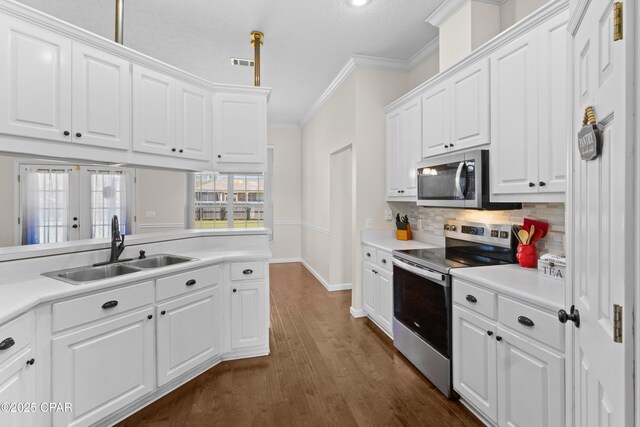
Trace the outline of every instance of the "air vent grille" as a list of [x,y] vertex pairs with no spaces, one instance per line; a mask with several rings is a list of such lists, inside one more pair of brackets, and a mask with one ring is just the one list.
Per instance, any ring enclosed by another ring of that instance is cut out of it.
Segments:
[[250,59],[232,58],[231,59],[231,65],[233,66],[250,67],[254,67],[255,65],[255,61]]

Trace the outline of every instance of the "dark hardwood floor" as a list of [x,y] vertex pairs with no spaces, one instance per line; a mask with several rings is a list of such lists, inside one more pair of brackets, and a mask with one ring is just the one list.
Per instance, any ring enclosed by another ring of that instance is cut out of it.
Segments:
[[480,422],[459,402],[448,400],[395,350],[391,340],[366,318],[354,319],[349,314],[351,291],[329,292],[300,264],[280,264],[271,266],[271,307],[270,356],[221,363],[117,425],[121,426],[410,426],[482,426]]

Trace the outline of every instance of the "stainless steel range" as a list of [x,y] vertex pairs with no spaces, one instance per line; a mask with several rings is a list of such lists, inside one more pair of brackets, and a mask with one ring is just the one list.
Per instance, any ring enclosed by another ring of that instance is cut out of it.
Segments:
[[514,263],[515,257],[516,240],[511,231],[511,225],[484,224],[449,220],[444,223],[444,235],[447,243],[444,248],[393,251],[393,268],[394,316],[393,323],[394,345],[408,359],[443,393],[448,397],[455,397],[452,387],[451,378],[452,305],[450,269]]

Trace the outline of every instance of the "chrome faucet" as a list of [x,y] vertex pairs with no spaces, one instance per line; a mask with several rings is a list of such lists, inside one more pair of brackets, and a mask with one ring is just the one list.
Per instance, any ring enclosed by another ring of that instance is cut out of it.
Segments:
[[[112,263],[118,262],[118,260],[125,248],[125,236],[120,234],[119,225],[119,221],[117,215],[114,215],[112,219],[111,228],[112,228],[111,232],[112,236],[110,258],[109,262]],[[119,246],[116,242],[120,242]]]

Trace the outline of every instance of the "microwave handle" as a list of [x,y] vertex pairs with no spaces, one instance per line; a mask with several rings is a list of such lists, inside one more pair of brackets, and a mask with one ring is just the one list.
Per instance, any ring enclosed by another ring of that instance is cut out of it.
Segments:
[[460,194],[463,199],[466,198],[467,185],[466,184],[466,176],[465,179],[465,186],[464,191],[461,184],[462,174],[463,169],[466,169],[466,164],[463,160],[458,166],[455,178],[455,184],[458,194]]

